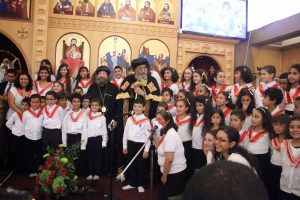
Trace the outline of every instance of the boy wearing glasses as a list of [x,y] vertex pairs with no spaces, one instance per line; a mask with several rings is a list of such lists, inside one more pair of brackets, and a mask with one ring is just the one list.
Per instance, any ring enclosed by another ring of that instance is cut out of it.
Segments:
[[62,143],[62,134],[61,132],[62,122],[64,115],[64,110],[58,104],[57,106],[58,95],[54,91],[50,91],[46,93],[46,105],[43,110],[43,117],[44,117],[42,125],[43,129],[42,133],[43,137],[42,139],[44,151],[48,145],[55,148],[56,147],[60,144]]

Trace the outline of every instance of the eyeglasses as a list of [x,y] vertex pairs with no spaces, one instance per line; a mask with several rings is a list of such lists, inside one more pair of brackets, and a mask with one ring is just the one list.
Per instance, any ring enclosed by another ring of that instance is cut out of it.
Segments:
[[47,101],[56,100],[55,98],[46,98]]
[[229,141],[219,137],[216,137],[216,140],[222,143],[226,142],[230,142]]

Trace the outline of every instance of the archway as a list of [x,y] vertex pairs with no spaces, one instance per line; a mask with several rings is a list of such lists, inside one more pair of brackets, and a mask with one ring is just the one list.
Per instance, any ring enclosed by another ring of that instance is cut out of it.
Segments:
[[202,69],[206,72],[207,76],[207,77],[211,77],[214,73],[217,70],[221,70],[221,68],[220,66],[215,59],[211,58],[213,57],[205,56],[201,55],[196,57],[189,63],[188,67],[191,67],[195,69]]
[[0,45],[1,43],[0,52],[0,64],[1,70],[8,67],[9,68],[15,68],[18,73],[22,71],[24,72],[28,72],[28,68],[24,58],[21,52],[15,44],[7,37],[4,34],[0,33]]

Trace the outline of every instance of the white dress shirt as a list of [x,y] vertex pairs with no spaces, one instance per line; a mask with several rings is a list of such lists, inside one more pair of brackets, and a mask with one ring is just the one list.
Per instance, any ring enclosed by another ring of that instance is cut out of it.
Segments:
[[40,95],[41,96],[46,96],[46,94],[47,92],[52,90],[52,84],[53,86],[52,82],[48,82],[48,84],[43,88],[40,86],[39,81],[35,81],[34,83],[34,87],[35,93]]
[[[14,102],[16,106],[20,109],[21,109],[21,104],[24,97],[29,97],[33,94],[36,93],[32,90],[27,93],[27,95],[23,95],[21,90],[20,90],[13,86],[10,90],[9,92],[15,97],[15,102]],[[9,118],[14,112],[11,107],[10,109],[9,107],[8,113],[7,111],[6,119],[8,120]]]
[[[290,91],[285,91],[284,102],[285,100],[286,105],[285,110],[290,111],[294,111],[294,104],[295,100],[299,95],[300,97],[300,93],[297,92],[297,91],[299,87],[299,91],[300,90],[299,86],[298,88],[291,88]],[[288,93],[290,97],[290,101],[288,101],[287,95]]]
[[234,84],[231,89],[231,95],[232,103],[235,104],[236,104],[237,99],[241,89],[246,88],[250,89],[250,90],[253,94],[254,96],[255,88],[252,83],[248,83],[246,84],[245,84],[241,86],[238,85],[240,84]]
[[184,148],[180,137],[178,133],[172,128],[170,129],[169,129],[165,136],[160,139],[159,146],[157,147],[158,163],[160,167],[161,172],[163,173],[164,169],[165,159],[165,153],[169,152],[170,153],[174,153],[174,155],[171,167],[169,173],[170,174],[178,173],[182,171],[187,168],[186,159],[184,153]]
[[183,142],[191,141],[192,139],[192,134],[189,127],[190,126],[190,122],[191,118],[188,114],[184,119],[180,120],[179,121],[179,117],[178,115],[173,118],[173,119],[176,124],[177,124],[178,128],[178,130],[177,131],[181,138]]
[[[292,193],[297,196],[300,197],[300,169],[299,162],[300,152],[300,148],[296,148],[291,144],[291,140],[285,140],[281,145],[281,155],[282,171],[280,181],[280,189],[285,192],[288,193]],[[289,154],[293,160],[293,163],[289,158]],[[297,159],[298,160],[298,164],[296,167],[295,165]]]
[[41,110],[39,109],[35,110],[31,109],[29,110],[24,112],[23,115],[23,124],[25,137],[31,140],[38,140],[42,138],[42,129],[43,115]]
[[[149,137],[151,133],[151,127],[150,120],[147,118],[146,118],[144,114],[140,114],[142,115],[134,115],[129,118],[128,119],[125,126],[124,130],[123,139],[123,149],[127,149],[128,147],[128,141],[131,141],[141,143],[145,143]],[[150,146],[151,145],[149,141],[148,141],[145,147],[145,152],[149,152]]]
[[171,117],[175,117],[177,115],[177,111],[175,106],[171,104],[168,104],[168,112],[173,116]]
[[282,114],[285,114],[285,111],[280,108],[280,106],[276,106],[276,108],[272,111],[271,115],[273,119],[274,118]]
[[239,132],[240,138],[239,144],[238,145],[242,147],[246,148],[249,142],[249,140],[248,131],[242,128]]
[[202,149],[202,144],[203,140],[202,133],[204,125],[204,115],[202,114],[200,115],[198,115],[198,116],[195,123],[194,122],[192,133],[192,148],[197,149]]
[[107,134],[106,119],[104,115],[103,115],[99,112],[90,112],[88,113],[87,122],[87,134],[88,138],[93,137],[102,136],[102,147],[106,147],[107,145],[107,141],[108,139]]
[[255,154],[264,154],[268,153],[270,144],[269,134],[268,132],[264,132],[264,134],[256,140],[254,138],[258,136],[262,131],[258,133],[253,131],[251,128],[249,131],[248,139],[249,137],[249,142],[247,146],[247,149],[250,153]]
[[73,91],[74,89],[76,86],[76,85],[82,88],[83,90],[83,94],[86,94],[91,84],[92,83],[90,79],[86,80],[83,80],[79,81],[78,85],[77,83],[77,79],[76,81],[74,81],[72,89]]
[[67,134],[81,134],[81,150],[85,150],[86,149],[87,139],[87,116],[80,108],[80,110],[76,112],[72,110],[68,111],[64,117],[63,119],[62,130],[62,138],[63,144],[67,145]]
[[283,165],[281,163],[281,145],[278,139],[278,137],[276,137],[271,140],[271,163],[274,165],[279,166]]
[[6,126],[11,130],[12,134],[19,137],[24,135],[22,120],[22,113],[19,117],[19,114],[15,112],[9,117],[9,118],[7,122],[6,121]]
[[[43,125],[44,128],[51,129],[61,129],[62,125],[62,121],[65,114],[63,108],[57,105],[48,106],[48,105],[44,107],[43,112],[43,116],[44,116],[42,125]],[[47,113],[48,111],[48,115]]]
[[263,96],[263,91],[267,90],[269,88],[275,87],[281,89],[280,85],[275,82],[277,81],[273,81],[269,83],[267,83],[261,82],[259,86],[259,87],[256,88],[254,96],[255,100],[256,107],[261,107],[263,106],[262,102]]

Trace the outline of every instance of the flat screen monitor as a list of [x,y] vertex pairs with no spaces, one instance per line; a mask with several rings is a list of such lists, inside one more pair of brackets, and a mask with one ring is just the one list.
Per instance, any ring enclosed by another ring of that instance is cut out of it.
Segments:
[[188,33],[201,34],[214,36],[234,38],[242,39],[246,39],[247,33],[247,0],[182,0],[181,25],[181,31]]

